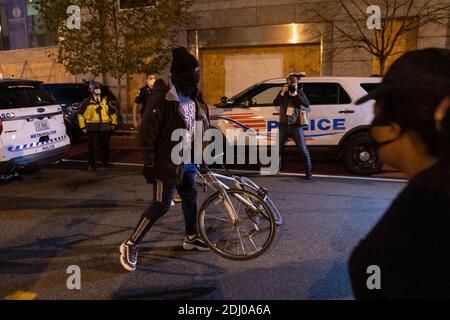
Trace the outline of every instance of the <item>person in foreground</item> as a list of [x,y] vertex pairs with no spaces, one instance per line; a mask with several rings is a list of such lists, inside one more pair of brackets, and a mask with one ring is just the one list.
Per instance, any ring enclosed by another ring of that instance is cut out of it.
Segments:
[[[176,189],[182,198],[182,209],[185,219],[185,238],[182,245],[185,250],[198,250],[205,251],[210,250],[197,234],[197,200],[196,181],[197,167],[192,164],[175,164],[172,159],[172,150],[180,142],[172,141],[172,133],[178,129],[184,129],[187,144],[193,141],[196,123],[201,122],[205,131],[209,128],[208,110],[197,87],[200,79],[199,62],[183,47],[173,49],[173,58],[171,68],[171,80],[170,87],[165,95],[161,95],[160,99],[146,108],[139,136],[140,143],[145,165],[144,170],[144,175],[148,183],[153,184],[153,201],[149,208],[145,210],[131,236],[120,247],[120,262],[127,271],[135,271],[137,266],[138,247],[149,230],[170,208]],[[189,147],[184,151],[189,153]]]
[[355,299],[450,299],[450,110],[450,50],[433,48],[408,52],[396,61],[388,71],[379,87],[358,101],[359,104],[372,99],[376,100],[375,115],[370,132],[372,137],[378,146],[378,154],[383,163],[400,169],[407,175],[409,182],[405,189],[398,195],[382,218],[354,250],[349,261],[349,271]]

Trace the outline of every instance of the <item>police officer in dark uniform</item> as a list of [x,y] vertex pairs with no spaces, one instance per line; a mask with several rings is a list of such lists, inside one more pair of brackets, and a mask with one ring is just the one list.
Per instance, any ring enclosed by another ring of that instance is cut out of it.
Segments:
[[[155,82],[156,83],[157,75],[153,73],[146,75],[146,85],[140,89],[138,94],[135,100],[135,105],[133,109],[133,124],[135,128],[140,127],[140,122],[138,119],[138,117],[142,118],[144,111],[149,99],[152,95]],[[138,108],[139,110],[139,117],[138,114]]]

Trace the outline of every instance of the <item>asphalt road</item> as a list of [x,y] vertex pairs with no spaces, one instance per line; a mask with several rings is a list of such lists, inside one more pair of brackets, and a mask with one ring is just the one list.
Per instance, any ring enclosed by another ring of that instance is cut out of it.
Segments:
[[[0,187],[0,298],[71,299],[352,299],[352,293],[347,272],[347,259],[352,249],[377,221],[397,193],[404,187],[404,183],[347,179],[317,178],[312,181],[305,181],[295,177],[262,177],[254,179],[269,189],[272,197],[283,213],[284,225],[278,228],[275,241],[267,252],[255,260],[240,262],[226,260],[210,252],[204,253],[184,252],[181,247],[184,229],[182,214],[179,205],[162,218],[146,237],[140,252],[138,270],[132,274],[124,271],[119,263],[119,244],[129,236],[141,213],[148,204],[151,187],[145,184],[137,168],[114,168],[91,173],[84,169],[84,164],[78,168],[65,164],[24,177],[20,180]],[[68,275],[66,271],[71,264],[81,267],[81,290],[69,290],[66,285]],[[206,197],[201,192],[199,202]]]

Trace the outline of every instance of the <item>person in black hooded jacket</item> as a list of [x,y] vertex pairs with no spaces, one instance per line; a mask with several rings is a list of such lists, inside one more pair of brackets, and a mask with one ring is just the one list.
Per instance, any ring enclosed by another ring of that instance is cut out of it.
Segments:
[[137,268],[138,247],[149,230],[169,209],[173,200],[175,191],[179,193],[182,199],[182,207],[185,220],[185,237],[182,245],[185,250],[209,250],[207,246],[197,235],[197,205],[196,178],[197,170],[195,165],[185,163],[177,164],[172,157],[172,150],[180,143],[172,140],[172,133],[176,130],[183,129],[185,141],[190,144],[193,140],[197,125],[201,123],[205,132],[209,127],[208,109],[197,86],[200,79],[199,63],[196,58],[189,53],[185,47],[173,49],[173,58],[171,68],[171,78],[170,87],[155,94],[145,110],[144,117],[139,134],[139,139],[141,150],[145,165],[143,173],[148,183],[153,184],[153,200],[150,206],[145,210],[130,237],[120,247],[120,262],[127,271],[133,271]]

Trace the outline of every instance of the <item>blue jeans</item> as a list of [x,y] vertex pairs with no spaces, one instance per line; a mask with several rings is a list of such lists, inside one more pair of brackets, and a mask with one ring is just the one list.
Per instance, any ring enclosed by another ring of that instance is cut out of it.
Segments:
[[185,231],[186,235],[193,235],[197,234],[197,201],[196,178],[197,170],[195,165],[184,165],[184,173],[181,186],[173,186],[165,184],[158,180],[153,184],[153,200],[150,206],[143,213],[138,224],[133,233],[130,239],[133,243],[138,244],[142,241],[146,234],[156,221],[167,213],[171,206],[174,196],[175,190],[177,190],[182,199],[182,209],[185,220]]
[[279,135],[280,157],[281,161],[285,150],[284,144],[289,140],[287,139],[291,138],[293,139],[300,153],[303,157],[305,162],[307,173],[312,173],[312,165],[310,155],[305,140],[303,128],[297,125],[280,125],[279,130]]

